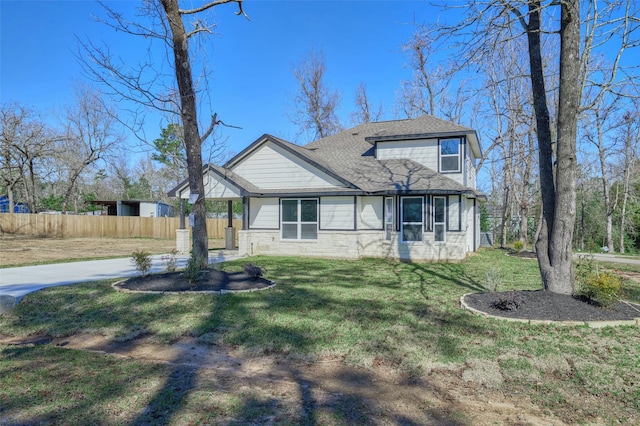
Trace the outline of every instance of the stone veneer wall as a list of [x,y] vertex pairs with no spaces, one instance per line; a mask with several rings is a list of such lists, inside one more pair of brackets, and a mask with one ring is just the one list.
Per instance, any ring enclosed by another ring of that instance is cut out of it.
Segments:
[[398,242],[399,233],[394,233],[391,241],[384,240],[384,231],[318,231],[318,240],[298,241],[289,241],[280,239],[280,230],[240,230],[238,243],[240,255],[273,255],[302,256],[355,259],[365,257],[381,257],[405,260],[426,261],[460,261],[466,257],[466,232],[448,232],[446,243],[434,243],[433,238],[433,233],[426,233],[423,242],[407,243]]

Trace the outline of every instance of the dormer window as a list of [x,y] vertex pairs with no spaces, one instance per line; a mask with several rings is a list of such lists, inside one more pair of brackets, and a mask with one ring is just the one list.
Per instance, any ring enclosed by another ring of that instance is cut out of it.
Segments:
[[461,159],[460,150],[461,142],[459,138],[455,138],[453,139],[443,139],[439,140],[439,162],[440,172],[461,172]]

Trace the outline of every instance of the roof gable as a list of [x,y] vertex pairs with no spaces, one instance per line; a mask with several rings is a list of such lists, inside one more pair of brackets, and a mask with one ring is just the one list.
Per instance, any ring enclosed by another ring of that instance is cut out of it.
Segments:
[[333,171],[331,167],[320,158],[306,148],[295,145],[270,135],[264,135],[225,164],[226,168],[243,177],[261,190],[269,189],[302,188],[348,188],[355,189],[352,183]]

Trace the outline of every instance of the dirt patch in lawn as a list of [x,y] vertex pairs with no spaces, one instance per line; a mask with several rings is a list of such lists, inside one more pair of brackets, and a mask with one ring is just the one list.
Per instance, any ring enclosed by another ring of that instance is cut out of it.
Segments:
[[[6,267],[71,260],[76,260],[121,257],[129,257],[135,250],[144,250],[152,254],[159,254],[168,253],[175,248],[175,239],[128,238],[124,239],[110,238],[39,238],[16,235],[0,234],[0,267]],[[209,239],[209,248],[224,248],[224,240]]]
[[342,358],[328,357],[311,362],[282,355],[267,354],[257,357],[244,356],[231,347],[201,345],[193,338],[185,338],[171,345],[160,346],[148,343],[144,337],[125,342],[114,342],[103,336],[84,334],[61,338],[33,338],[31,342],[0,338],[0,344],[51,344],[62,348],[94,351],[115,356],[171,365],[172,372],[166,387],[177,387],[184,382],[195,383],[199,391],[212,389],[212,396],[224,393],[258,395],[276,402],[270,411],[273,418],[260,420],[262,424],[297,422],[304,424],[346,424],[473,425],[565,425],[563,421],[525,398],[503,393],[473,372],[478,368],[470,364],[460,369],[450,369],[443,365],[424,375],[416,376],[398,370],[381,362],[374,362],[370,369],[344,365]]

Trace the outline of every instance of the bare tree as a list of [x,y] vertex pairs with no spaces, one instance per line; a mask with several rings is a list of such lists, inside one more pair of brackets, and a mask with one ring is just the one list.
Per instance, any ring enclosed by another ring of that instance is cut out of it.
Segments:
[[0,181],[6,189],[9,201],[9,211],[13,212],[15,204],[15,192],[20,187],[32,212],[36,211],[37,205],[36,194],[42,165],[52,153],[54,139],[50,132],[34,111],[17,104],[7,104],[0,107]]
[[596,148],[600,172],[600,180],[602,184],[602,190],[606,227],[606,239],[605,243],[609,252],[614,252],[613,231],[613,216],[617,206],[617,197],[612,196],[611,191],[611,180],[612,182],[611,170],[608,166],[608,159],[616,148],[616,141],[608,138],[607,135],[612,133],[617,125],[612,122],[616,110],[616,106],[620,100],[618,96],[610,97],[604,96],[585,113],[590,119],[585,119],[582,124],[584,137],[588,141]]
[[383,115],[382,105],[378,105],[377,109],[373,110],[368,97],[365,84],[361,82],[356,89],[355,96],[356,111],[353,112],[351,116],[351,120],[354,125],[379,121]]
[[[190,51],[201,35],[212,33],[211,25],[201,18],[204,13],[217,6],[228,3],[236,3],[239,8],[237,15],[247,16],[244,12],[241,0],[214,0],[190,9],[181,9],[178,0],[150,0],[143,3],[140,16],[145,16],[152,21],[147,25],[127,20],[119,13],[105,6],[109,17],[107,24],[128,35],[142,36],[167,48],[168,63],[172,64],[172,79],[167,79],[168,73],[150,61],[133,69],[116,61],[107,46],[100,47],[89,42],[80,44],[85,54],[81,60],[88,74],[108,87],[112,95],[145,108],[150,108],[172,115],[178,110],[183,131],[186,151],[188,181],[190,193],[198,196],[191,209],[194,215],[192,256],[199,261],[202,269],[208,265],[208,240],[207,236],[203,176],[202,145],[213,132],[216,125],[225,124],[213,113],[207,129],[200,133],[198,117],[198,93],[194,80],[194,61]],[[201,64],[202,80],[206,84],[206,61]],[[137,121],[136,132],[142,128],[143,121]],[[137,109],[133,115],[139,115]]]
[[[484,101],[478,115],[486,124],[483,129],[492,142],[484,151],[491,161],[499,164],[501,173],[493,175],[500,185],[501,209],[500,242],[503,247],[507,246],[509,233],[518,225],[516,221],[519,216],[519,236],[526,250],[528,241],[527,236],[529,214],[535,201],[536,178],[533,169],[536,164],[534,135],[535,127],[531,105],[531,89],[526,76],[527,72],[524,68],[526,47],[522,41],[513,39],[499,49],[495,49],[483,59],[482,67],[485,76],[478,94]],[[484,159],[478,163],[478,168],[482,166]]]
[[[586,87],[597,84],[603,93],[615,90],[620,57],[625,50],[638,44],[631,38],[638,28],[637,10],[631,10],[632,0],[607,3],[607,11],[599,10],[597,0],[585,2],[586,18],[583,26],[585,37],[581,37],[581,3],[577,0],[565,0],[560,2],[490,0],[472,2],[469,7],[469,16],[462,24],[444,30],[449,35],[463,35],[458,46],[464,49],[464,59],[471,63],[507,42],[514,36],[510,31],[517,22],[528,42],[529,72],[536,122],[540,183],[543,209],[541,229],[535,246],[544,289],[557,293],[568,294],[574,291],[572,243],[576,211],[575,201],[576,189],[576,148],[577,118],[581,110],[581,95]],[[556,35],[560,38],[559,48],[551,57],[557,60],[558,72],[557,97],[557,112],[551,115],[548,94],[554,91],[545,70],[543,58],[543,39]],[[605,48],[618,53],[611,67],[593,74],[589,66],[597,49]],[[611,40],[618,42],[617,47],[610,44]],[[554,114],[557,118],[555,124],[552,118]]]
[[437,33],[434,37],[435,28],[424,25],[416,25],[416,29],[410,40],[401,46],[408,59],[408,67],[413,71],[411,79],[402,81],[401,86],[396,95],[396,109],[399,114],[411,118],[426,114],[457,122],[462,121],[462,116],[468,97],[465,81],[459,80],[454,87],[452,83],[458,74],[459,68],[455,61],[438,59],[439,47]]
[[106,161],[109,156],[115,154],[115,150],[123,143],[124,137],[119,124],[114,118],[114,112],[103,101],[99,93],[88,86],[78,85],[75,89],[75,104],[67,107],[63,123],[65,129],[64,138],[60,141],[58,149],[58,157],[59,163],[64,171],[66,189],[64,190],[63,213],[68,211],[69,204],[72,199],[77,188],[79,179],[82,174],[101,161]]
[[632,179],[633,172],[638,162],[638,148],[640,145],[640,109],[637,100],[633,104],[633,110],[628,112],[623,115],[621,125],[619,129],[619,134],[623,142],[623,148],[621,153],[621,157],[623,166],[622,181],[622,194],[619,229],[619,249],[620,253],[625,253],[625,235],[627,232],[627,205],[630,199]]
[[336,113],[341,97],[340,92],[331,90],[325,80],[326,65],[323,51],[317,52],[312,50],[291,70],[298,84],[298,89],[293,98],[293,112],[289,119],[300,128],[300,135],[306,132],[311,132],[314,139],[323,138],[334,134],[343,129]]

